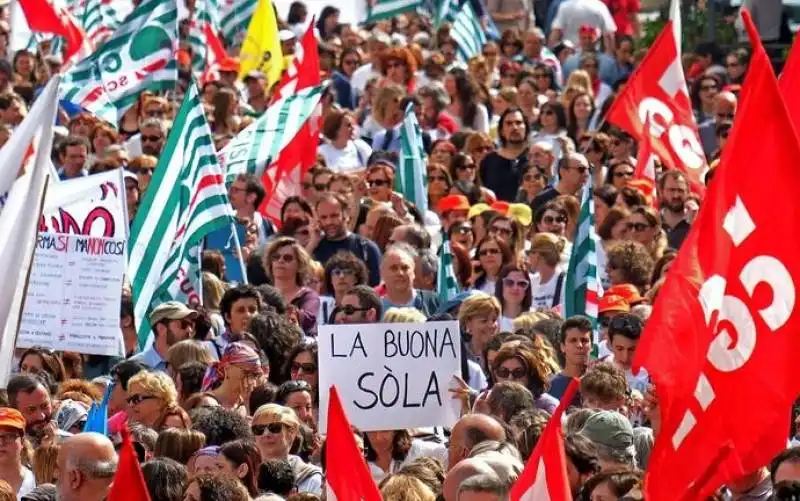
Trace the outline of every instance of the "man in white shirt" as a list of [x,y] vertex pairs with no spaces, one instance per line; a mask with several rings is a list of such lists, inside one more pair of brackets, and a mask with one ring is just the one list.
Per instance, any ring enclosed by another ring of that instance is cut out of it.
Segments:
[[606,51],[612,51],[614,47],[614,36],[617,30],[616,24],[606,4],[599,0],[566,0],[561,4],[551,25],[550,42],[552,47],[564,40],[568,40],[577,46],[580,41],[579,32],[582,25],[590,25],[600,30],[604,38]]

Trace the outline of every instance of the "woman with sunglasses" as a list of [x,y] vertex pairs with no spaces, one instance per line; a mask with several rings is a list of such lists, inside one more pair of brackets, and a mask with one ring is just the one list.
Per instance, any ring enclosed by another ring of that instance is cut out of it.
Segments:
[[524,230],[520,222],[513,218],[505,215],[499,214],[490,221],[488,227],[488,234],[497,238],[509,246],[515,258],[519,257],[525,245],[524,236]]
[[211,364],[204,376],[201,389],[206,397],[214,400],[216,404],[235,411],[244,416],[248,415],[246,403],[250,394],[263,376],[261,358],[259,354],[251,347],[241,342],[233,342],[227,345],[220,360]]
[[520,203],[525,203],[530,205],[539,193],[546,188],[548,181],[548,175],[543,169],[536,165],[531,157],[529,157],[528,163],[523,172],[522,179],[522,184],[518,192],[515,202]]
[[158,431],[165,428],[189,428],[191,424],[185,411],[179,407],[177,399],[178,395],[172,379],[165,372],[155,371],[141,371],[128,381],[128,389],[127,404],[129,420],[152,428]]
[[427,189],[428,191],[428,206],[434,208],[438,207],[439,201],[448,194],[452,184],[452,179],[450,174],[444,164],[429,161],[427,169],[428,183]]
[[296,240],[286,237],[279,237],[270,243],[264,255],[263,265],[267,275],[274,285],[283,295],[297,316],[299,324],[305,333],[310,336],[316,335],[317,315],[320,307],[319,295],[305,284],[311,276],[311,258],[308,253]]
[[325,295],[320,297],[320,310],[317,316],[318,325],[329,324],[330,316],[335,308],[340,305],[344,296],[356,286],[367,284],[368,276],[368,270],[363,261],[348,251],[339,251],[326,262],[324,272],[324,287]]
[[535,407],[552,414],[558,405],[558,400],[546,393],[552,373],[547,360],[543,359],[539,351],[534,349],[530,342],[520,341],[512,341],[504,343],[494,358],[491,370],[494,383],[507,381],[520,383],[532,392]]
[[500,302],[502,310],[502,314],[499,320],[499,328],[501,332],[513,332],[513,320],[523,313],[530,311],[532,304],[532,298],[530,277],[522,268],[516,265],[511,265],[503,268],[500,274],[500,280],[497,282],[495,296]]
[[659,260],[662,256],[668,245],[666,235],[662,227],[660,214],[650,206],[639,206],[632,209],[631,213],[627,221],[627,235],[628,239],[635,241],[645,246],[650,254],[654,262]]
[[319,232],[312,229],[312,219],[307,214],[303,214],[297,217],[289,217],[285,220],[280,229],[279,236],[293,238],[309,252],[313,251],[319,240]]
[[722,90],[722,81],[718,76],[711,74],[705,74],[694,84],[691,94],[692,105],[696,121],[699,124],[714,118],[714,98]]
[[561,143],[558,139],[562,137],[566,137],[567,121],[565,108],[562,104],[558,103],[547,102],[541,106],[537,122],[534,125],[533,143],[540,140],[547,141],[551,145],[553,153],[556,159],[561,158]]
[[567,210],[563,203],[552,200],[537,210],[534,219],[534,226],[537,233],[551,233],[557,236],[566,237],[566,231],[569,220],[569,215]]
[[474,154],[466,154],[462,152],[456,153],[453,157],[450,166],[450,174],[454,183],[460,182],[459,185],[466,186],[471,186],[479,192],[479,199],[492,203],[496,198],[495,193],[483,186],[478,173],[478,167],[483,158],[494,149],[487,135],[482,134],[478,137],[483,145],[475,147],[471,143],[476,136],[471,136],[467,140],[466,147],[467,151],[472,151]]
[[528,268],[532,274],[530,278],[531,284],[532,306],[535,309],[549,309],[554,308],[563,303],[565,290],[565,273],[560,266],[561,258],[565,244],[565,240],[551,233],[544,232],[536,234],[531,241],[531,245],[528,254]]
[[477,258],[480,270],[474,278],[472,289],[493,295],[495,293],[497,281],[501,270],[504,266],[514,263],[514,256],[512,251],[507,244],[495,236],[488,235],[478,242],[475,254]]
[[340,57],[340,63],[337,69],[333,72],[332,79],[336,92],[338,104],[342,107],[349,110],[353,110],[357,107],[356,94],[351,83],[351,79],[355,70],[361,66],[361,55],[359,49],[354,47],[350,47],[343,50]]
[[626,159],[619,160],[617,159],[613,159],[608,162],[608,168],[606,174],[605,183],[614,186],[618,190],[622,190],[633,177],[635,170],[635,165],[630,160]]
[[307,382],[312,389],[315,405],[318,403],[318,347],[315,342],[302,342],[294,347],[288,355],[286,364],[283,369],[284,381],[293,380],[291,381],[301,380]]
[[294,411],[286,407],[276,404],[267,404],[260,407],[254,414],[251,429],[260,453],[262,462],[268,460],[287,460],[291,466],[294,473],[294,489],[300,493],[322,494],[323,472],[316,466],[305,463],[300,457],[290,454],[291,448],[300,431],[301,423]]

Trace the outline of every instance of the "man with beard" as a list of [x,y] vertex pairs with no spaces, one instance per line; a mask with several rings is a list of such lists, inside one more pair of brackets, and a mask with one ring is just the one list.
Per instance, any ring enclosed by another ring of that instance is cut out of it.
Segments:
[[166,126],[163,120],[159,118],[149,118],[144,120],[140,129],[140,133],[141,149],[144,154],[153,156],[158,158],[163,148],[167,132]]
[[51,395],[46,381],[38,376],[24,374],[13,377],[9,382],[7,389],[9,405],[20,412],[25,419],[26,425],[25,434],[35,447],[39,446],[43,439],[55,436],[63,437],[72,435],[67,432],[62,431],[58,428],[53,420],[54,412]]
[[129,359],[139,362],[154,370],[166,371],[168,350],[173,345],[186,339],[191,339],[194,333],[194,322],[198,313],[177,301],[167,301],[154,308],[149,318],[154,338],[150,347]]
[[480,177],[485,187],[493,191],[497,196],[499,200],[513,202],[522,183],[522,174],[527,163],[528,143],[528,125],[521,110],[517,108],[509,108],[501,115],[499,123],[498,134],[501,145],[499,149],[486,155],[480,166]]
[[660,204],[662,208],[661,215],[663,228],[667,235],[669,248],[678,249],[687,235],[691,225],[687,220],[685,206],[689,192],[688,183],[684,174],[677,170],[672,169],[664,172],[659,181]]

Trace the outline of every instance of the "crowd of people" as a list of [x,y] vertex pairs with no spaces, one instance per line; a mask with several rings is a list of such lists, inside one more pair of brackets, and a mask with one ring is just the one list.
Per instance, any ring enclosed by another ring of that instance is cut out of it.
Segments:
[[[573,378],[581,382],[563,423],[569,487],[575,500],[598,501],[642,499],[643,474],[659,427],[658,394],[644,368],[634,373],[632,359],[661,287],[701,204],[682,172],[659,168],[655,187],[635,177],[638,147],[632,136],[605,121],[606,112],[647,49],[639,44],[642,33],[638,0],[466,0],[499,35],[468,61],[461,61],[447,22],[436,30],[429,16],[407,13],[366,26],[339,23],[339,9],[327,6],[315,22],[323,79],[330,82],[322,98],[317,161],[272,222],[257,210],[269,194],[258,175],[241,173],[228,187],[228,198],[246,235],[237,253],[246,268],[247,284],[209,240],[202,255],[202,304],[162,303],[149,312],[153,343],[141,348],[130,287],[124,288],[119,319],[126,358],[53,351],[45,347],[17,348],[8,387],[0,398],[0,500],[102,501],[115,476],[122,430],[129,428],[151,501],[319,500],[326,496],[326,464],[337,459],[319,432],[319,358],[316,336],[322,325],[457,320],[461,330],[462,367],[451,397],[461,402],[461,417],[453,427],[353,432],[383,499],[390,501],[504,501]],[[109,124],[86,112],[61,112],[53,160],[63,180],[123,168],[128,215],[133,220],[164,148],[179,102],[169,95],[143,92],[118,124]],[[701,142],[713,172],[732,125],[750,53],[742,47],[727,52],[705,43],[683,59]],[[38,90],[64,63],[45,41],[36,47],[11,51],[9,23],[0,20],[0,146],[25,117]],[[238,82],[236,65],[227,65],[200,89],[218,151],[269,107],[271,94],[266,75],[255,70]],[[591,182],[602,289],[597,322],[579,314],[565,318],[566,284],[584,188]],[[715,500],[795,500],[800,493],[800,434],[795,413],[785,450],[771,462],[718,490]],[[427,211],[394,191],[400,158],[403,115],[408,103],[414,103],[427,157]],[[291,57],[310,20],[307,7],[298,0],[280,22],[282,50]],[[108,436],[83,431],[91,409],[108,393]],[[444,298],[437,282],[447,241],[459,294]],[[182,42],[179,55],[181,87],[191,83],[191,45]]]

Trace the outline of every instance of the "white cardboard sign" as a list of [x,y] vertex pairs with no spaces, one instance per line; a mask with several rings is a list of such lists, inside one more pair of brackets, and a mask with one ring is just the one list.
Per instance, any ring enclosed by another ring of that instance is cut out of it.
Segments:
[[460,329],[457,321],[414,324],[393,323],[385,324],[332,325],[319,326],[319,352],[320,432],[326,433],[329,387],[336,385],[344,408],[351,423],[362,432],[438,426],[453,426],[460,416],[460,404],[447,389],[455,387],[453,375],[459,375],[461,368]]

